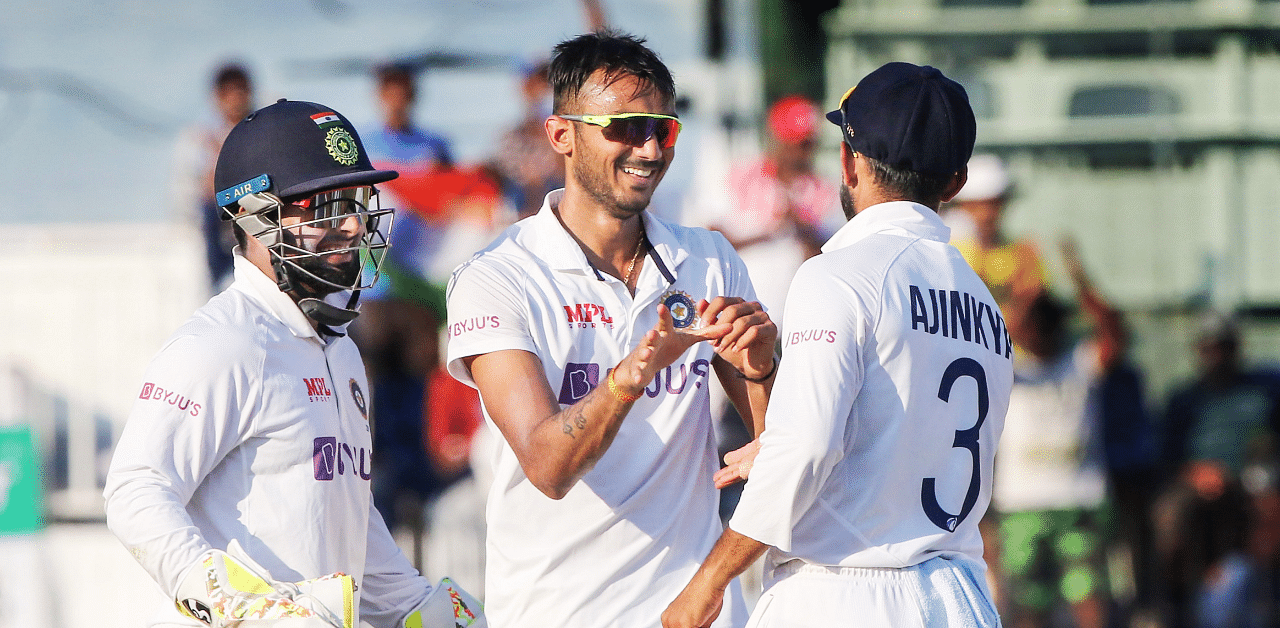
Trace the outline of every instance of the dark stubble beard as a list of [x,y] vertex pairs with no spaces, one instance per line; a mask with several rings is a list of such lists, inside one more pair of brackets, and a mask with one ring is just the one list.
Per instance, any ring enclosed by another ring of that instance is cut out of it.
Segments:
[[624,203],[614,196],[605,175],[598,169],[591,168],[588,164],[597,164],[604,160],[585,148],[584,143],[578,141],[575,149],[582,158],[574,160],[573,173],[575,178],[586,193],[599,204],[609,210],[615,218],[624,219],[639,215],[649,204],[649,199],[640,199],[630,203]]
[[847,220],[851,220],[855,216],[856,211],[849,186],[842,184],[839,193],[840,202],[845,216]]
[[[284,264],[291,286],[300,298],[321,297],[347,288],[338,288],[317,280],[317,278],[341,286],[350,287],[355,285],[362,271],[359,250],[350,250],[349,259],[335,264],[323,260],[323,253],[319,255],[294,258]],[[285,242],[297,247],[297,240],[291,232],[285,230]],[[323,250],[326,244],[323,240],[318,246]]]

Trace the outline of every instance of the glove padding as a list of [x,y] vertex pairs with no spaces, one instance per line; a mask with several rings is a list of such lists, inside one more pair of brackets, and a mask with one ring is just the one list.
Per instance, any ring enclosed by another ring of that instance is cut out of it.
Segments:
[[226,553],[215,549],[205,553],[183,576],[175,594],[175,602],[181,613],[215,628],[355,628],[359,625],[359,607],[354,579],[340,572],[296,583],[275,582],[267,571],[250,559],[236,541],[232,539]]
[[481,603],[446,576],[435,587],[425,601],[409,614],[404,621],[403,628],[487,628],[487,621],[483,614]]

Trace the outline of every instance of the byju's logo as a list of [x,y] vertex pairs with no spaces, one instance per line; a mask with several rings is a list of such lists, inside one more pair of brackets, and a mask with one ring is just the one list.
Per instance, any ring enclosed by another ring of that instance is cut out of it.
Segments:
[[145,382],[138,398],[144,400],[154,400],[166,402],[181,411],[188,412],[193,417],[199,416],[202,407],[200,403],[195,403],[189,398],[175,391],[165,389],[150,382]]
[[[710,361],[703,359],[698,359],[690,363],[669,366],[657,372],[654,378],[644,392],[648,398],[654,398],[663,393],[674,395],[681,395],[689,385],[696,389],[701,388],[709,373]],[[580,400],[600,383],[601,365],[593,363],[568,363],[565,369],[558,401],[562,405],[570,405]]]
[[316,437],[313,442],[313,456],[314,478],[319,481],[331,481],[337,476],[349,474],[358,476],[365,480],[371,479],[371,452],[362,447],[354,447],[338,441],[336,437]]
[[558,400],[561,405],[571,405],[584,397],[599,384],[600,366],[594,363],[567,363]]
[[304,378],[308,397],[311,402],[327,401],[333,396],[324,377],[318,377],[316,378]]

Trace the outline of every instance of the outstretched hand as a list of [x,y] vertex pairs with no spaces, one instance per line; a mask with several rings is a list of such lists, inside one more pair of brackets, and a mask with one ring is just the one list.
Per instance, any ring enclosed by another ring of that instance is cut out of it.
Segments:
[[639,391],[645,388],[659,370],[672,364],[692,346],[700,342],[720,339],[733,330],[733,323],[718,323],[694,329],[675,329],[673,318],[668,308],[660,303],[658,307],[658,323],[641,340],[638,346],[619,363],[613,374],[615,383],[627,390]]

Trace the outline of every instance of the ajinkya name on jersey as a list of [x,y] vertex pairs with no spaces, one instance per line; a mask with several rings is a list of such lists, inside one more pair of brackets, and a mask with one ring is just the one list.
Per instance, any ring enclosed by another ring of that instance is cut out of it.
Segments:
[[915,285],[909,285],[909,294],[912,329],[979,344],[1008,359],[1012,357],[1012,343],[1003,318],[996,308],[967,293],[951,290],[927,288],[923,290]]
[[[709,373],[710,362],[705,359],[697,359],[691,363],[668,366],[657,373],[651,383],[645,388],[644,393],[648,398],[654,398],[664,393],[675,395],[679,395],[691,387],[695,389],[701,388]],[[603,381],[602,374],[606,379],[611,368],[602,369],[599,363],[570,363],[566,364],[558,401],[562,405],[572,405],[583,398]]]

